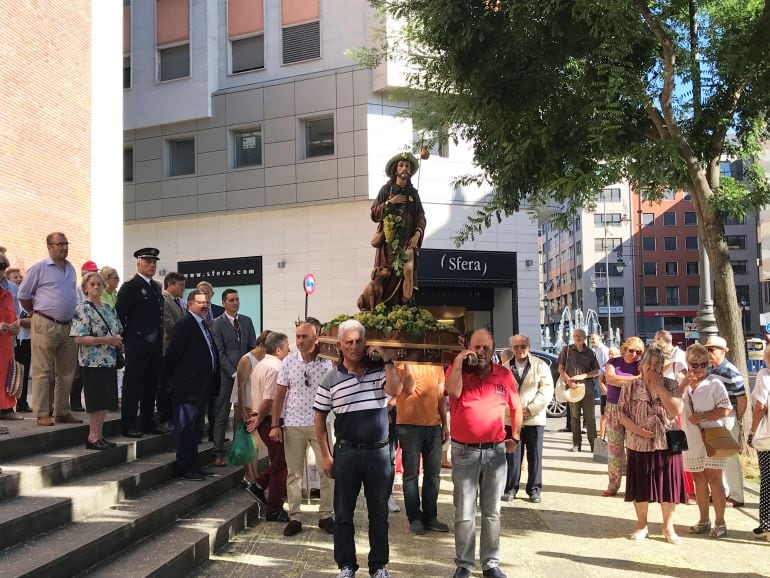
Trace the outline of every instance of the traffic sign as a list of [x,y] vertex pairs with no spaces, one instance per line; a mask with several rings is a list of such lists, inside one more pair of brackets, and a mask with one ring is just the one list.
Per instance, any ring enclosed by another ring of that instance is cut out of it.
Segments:
[[765,331],[766,333],[770,333],[770,323],[767,323],[765,326]]
[[309,272],[304,278],[303,285],[304,290],[307,295],[310,295],[314,293],[316,286],[316,280],[314,276]]

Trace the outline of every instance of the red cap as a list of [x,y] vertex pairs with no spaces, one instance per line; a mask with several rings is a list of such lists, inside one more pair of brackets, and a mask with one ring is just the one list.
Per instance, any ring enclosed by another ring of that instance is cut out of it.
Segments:
[[97,272],[98,268],[95,262],[88,260],[81,267],[81,272]]

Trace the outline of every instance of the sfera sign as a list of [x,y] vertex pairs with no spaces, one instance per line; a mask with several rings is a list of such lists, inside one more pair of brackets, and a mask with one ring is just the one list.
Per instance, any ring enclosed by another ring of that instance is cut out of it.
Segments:
[[261,284],[262,278],[262,258],[258,256],[246,257],[228,258],[209,260],[178,262],[178,272],[186,276],[186,288],[193,288],[201,281],[207,281],[216,287],[255,285]]
[[515,286],[517,253],[421,249],[419,257],[418,286],[430,286],[457,285],[469,287],[476,286]]

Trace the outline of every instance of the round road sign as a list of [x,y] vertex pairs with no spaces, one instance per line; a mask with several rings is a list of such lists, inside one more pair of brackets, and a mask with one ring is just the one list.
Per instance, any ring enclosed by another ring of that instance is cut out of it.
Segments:
[[314,293],[316,286],[316,279],[312,274],[308,273],[304,278],[303,284],[303,288],[307,295],[310,295]]

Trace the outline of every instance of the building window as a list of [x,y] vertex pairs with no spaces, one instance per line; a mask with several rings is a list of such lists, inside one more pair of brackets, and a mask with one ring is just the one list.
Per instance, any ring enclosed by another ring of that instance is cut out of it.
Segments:
[[595,251],[605,251],[617,249],[622,243],[622,238],[595,238]]
[[692,305],[698,305],[700,302],[700,297],[699,293],[700,287],[698,286],[687,286],[687,304]]
[[124,56],[123,63],[123,88],[126,89],[131,88],[131,59],[130,55],[126,55],[128,56]]
[[[424,145],[428,147],[431,157],[449,158],[449,134],[448,129],[443,127],[437,130],[413,133],[413,141],[418,148]],[[568,232],[569,237],[573,235],[571,228]]]
[[686,236],[685,239],[685,249],[688,250],[697,250],[698,248],[698,240],[697,236]]
[[657,276],[657,262],[643,262],[643,274],[650,276]]
[[245,130],[234,132],[234,168],[259,165],[262,165],[262,139],[261,128],[255,128],[253,129]]
[[676,213],[671,212],[667,212],[663,214],[663,225],[666,226],[676,226]]
[[195,174],[195,140],[191,138],[189,139],[182,139],[169,141],[170,164],[169,169],[169,176],[175,176]]
[[678,263],[676,262],[666,262],[665,265],[665,275],[670,276],[674,276],[678,274]]
[[596,196],[596,202],[606,202],[621,201],[621,188],[607,188],[609,189],[604,189],[598,192]]
[[666,297],[666,305],[679,305],[679,287],[666,287],[665,291]]
[[[624,304],[624,288],[620,287],[610,287],[610,307],[622,307]],[[607,296],[606,288],[596,288],[597,305],[606,307],[606,294]]]
[[656,251],[656,239],[653,237],[643,237],[642,242],[642,247],[644,251]]
[[687,262],[686,267],[686,274],[689,275],[699,275],[699,263],[697,262]]
[[162,82],[191,76],[190,75],[190,62],[189,43],[185,43],[181,45],[163,48],[158,48],[158,56],[159,64],[158,69],[159,81]]
[[658,291],[656,287],[644,287],[644,295],[645,305],[658,305]]
[[582,265],[578,265],[575,270],[575,278],[578,280],[582,279],[583,273]]
[[133,182],[134,178],[133,156],[134,149],[130,147],[128,148],[124,148],[123,165],[123,170],[124,182],[128,183]]
[[664,237],[664,251],[677,251],[677,237]]
[[654,223],[654,214],[652,213],[642,213],[641,222],[642,226],[652,226]]
[[725,239],[727,243],[728,249],[733,250],[742,249],[746,249],[746,235],[726,235]]
[[736,285],[736,295],[739,305],[742,301],[748,306],[750,305],[749,288],[747,285]]
[[675,200],[675,191],[671,189],[664,189],[662,193],[662,200],[672,201]]
[[731,266],[735,275],[747,275],[747,266],[748,262],[744,260],[739,261],[731,261]]
[[[594,272],[597,277],[604,277],[606,274],[606,263],[602,262],[597,262],[594,266]],[[622,273],[618,271],[618,263],[609,262],[609,275],[612,277],[622,276]]]
[[732,176],[731,166],[731,162],[729,161],[720,161],[720,176],[725,176],[729,177]]
[[231,40],[230,44],[231,48],[231,68],[233,74],[255,70],[264,69],[264,36],[260,34],[255,36]]
[[286,27],[282,29],[282,46],[283,64],[289,64],[314,59],[320,58],[321,54],[320,31],[320,21],[315,21],[294,26]]
[[576,256],[577,255],[581,255],[582,253],[582,241],[577,241],[575,245]]
[[728,214],[723,214],[723,225],[741,225],[745,224],[745,216],[735,217]]
[[308,158],[331,155],[334,155],[334,116],[303,120],[304,158]]
[[695,225],[697,224],[697,220],[696,213],[694,212],[685,212],[684,215],[684,224],[687,225]]
[[594,226],[615,225],[622,223],[622,215],[619,213],[601,213],[597,214],[594,214]]

